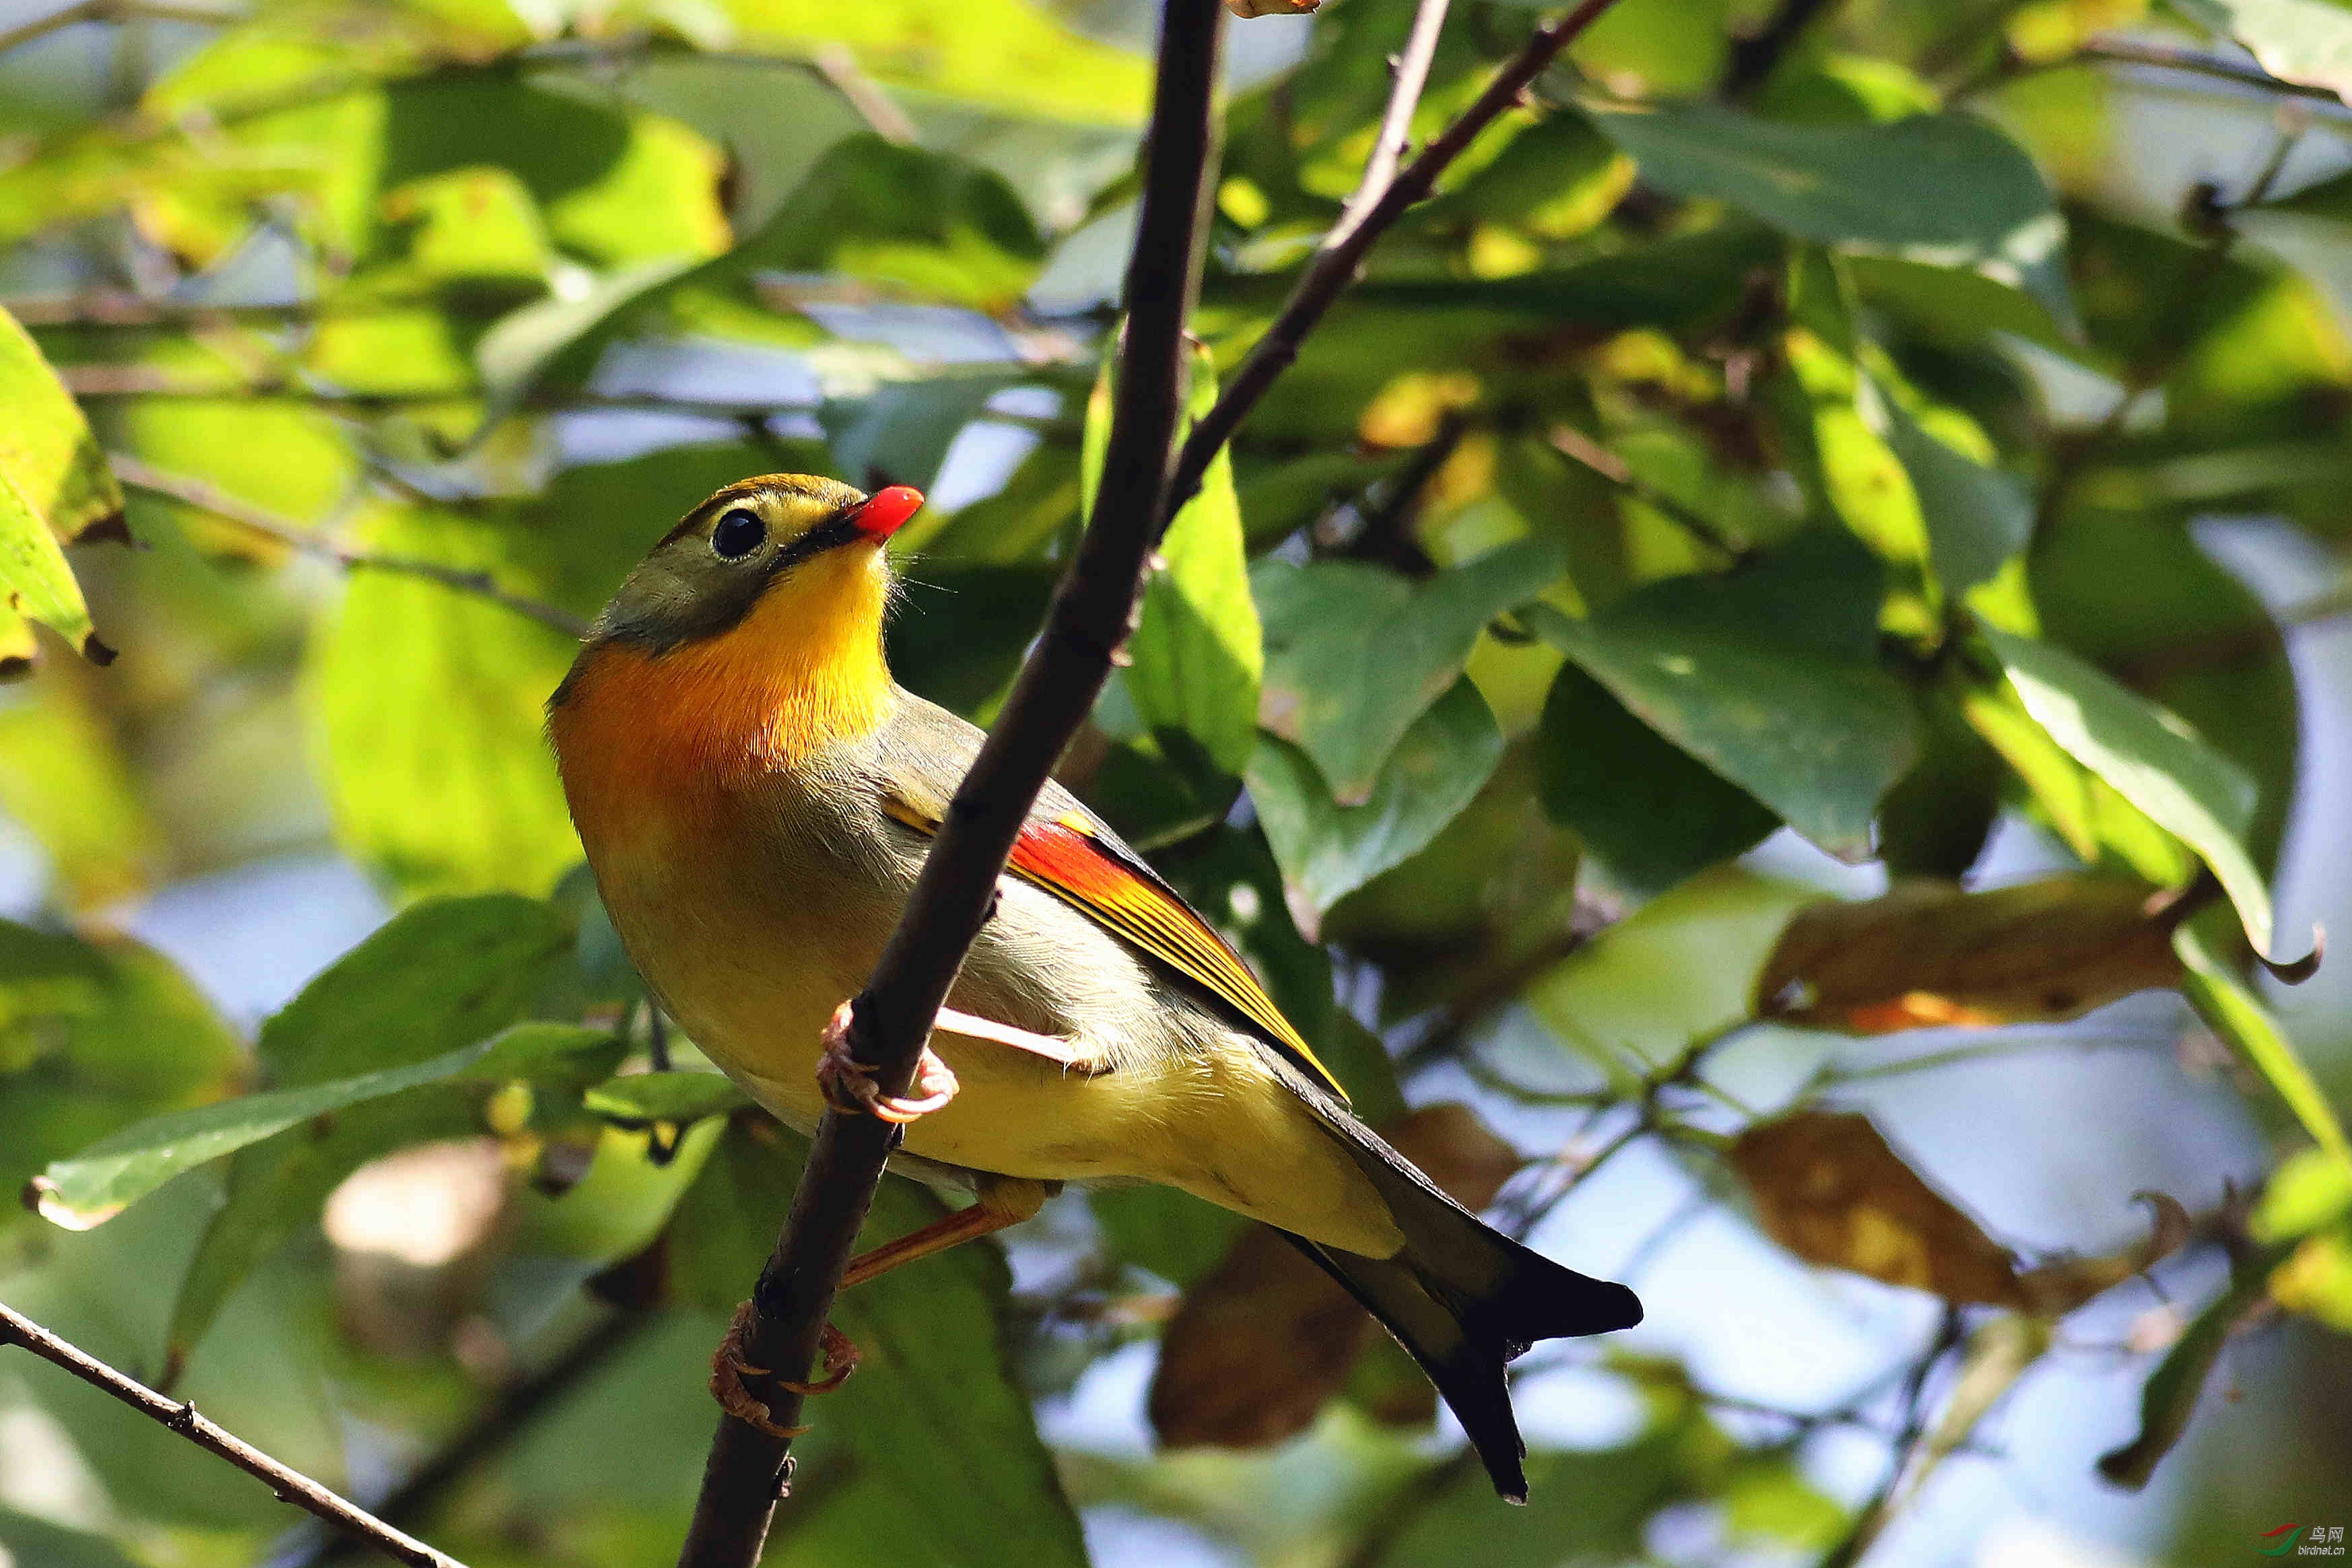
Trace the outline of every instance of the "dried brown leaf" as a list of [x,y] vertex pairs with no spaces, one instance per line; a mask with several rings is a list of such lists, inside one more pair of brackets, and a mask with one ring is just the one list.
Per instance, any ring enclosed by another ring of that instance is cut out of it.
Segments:
[[2072,874],[1979,894],[1935,882],[1907,883],[1875,900],[1813,904],[1792,917],[1759,979],[1759,1014],[1811,1027],[1865,1035],[1936,1026],[1979,1026],[2068,1019],[2138,990],[2176,986],[2181,974],[2170,935],[2193,900],[2138,882]]
[[1748,1128],[1733,1144],[1729,1160],[1751,1194],[1762,1228],[1780,1244],[1807,1261],[1934,1293],[1952,1301],[2025,1307],[2010,1253],[1984,1233],[1976,1221],[1927,1185],[1887,1144],[1866,1115],[1849,1113],[1801,1112]]

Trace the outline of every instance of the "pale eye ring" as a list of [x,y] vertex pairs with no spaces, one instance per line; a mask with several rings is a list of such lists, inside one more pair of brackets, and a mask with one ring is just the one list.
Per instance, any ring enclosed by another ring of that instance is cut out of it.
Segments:
[[755,551],[766,539],[766,527],[754,512],[740,508],[728,512],[711,531],[710,543],[713,552],[722,559],[740,560]]

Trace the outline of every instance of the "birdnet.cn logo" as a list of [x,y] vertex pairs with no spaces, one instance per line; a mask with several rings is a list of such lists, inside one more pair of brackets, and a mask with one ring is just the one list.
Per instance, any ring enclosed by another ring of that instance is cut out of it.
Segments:
[[2347,1553],[2344,1527],[2323,1525],[2305,1526],[2289,1522],[2263,1532],[2260,1539],[2265,1543],[2258,1548],[2262,1554],[2275,1557],[2344,1557]]

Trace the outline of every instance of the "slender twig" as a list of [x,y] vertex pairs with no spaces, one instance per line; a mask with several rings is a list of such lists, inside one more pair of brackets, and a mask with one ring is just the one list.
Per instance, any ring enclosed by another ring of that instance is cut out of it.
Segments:
[[[375,1515],[394,1525],[415,1523],[432,1514],[453,1487],[466,1479],[484,1458],[501,1450],[545,1410],[607,1366],[656,1320],[650,1311],[623,1309],[611,1312],[548,1365],[510,1384],[474,1421],[375,1504]],[[296,1559],[293,1568],[342,1562],[358,1550],[352,1537],[337,1536],[322,1543],[318,1552]]]
[[882,140],[896,145],[912,145],[918,138],[914,123],[888,93],[862,69],[847,46],[835,43],[819,47],[812,61],[821,76]]
[[111,1367],[0,1303],[0,1343],[13,1343],[54,1364],[269,1485],[278,1499],[301,1508],[331,1525],[356,1535],[393,1560],[419,1568],[463,1568],[457,1561],[406,1534],[226,1431],[196,1411],[193,1404],[173,1400]]
[[2088,60],[2146,67],[2206,77],[2284,96],[2303,98],[2343,110],[2345,103],[2333,89],[2283,80],[2251,60],[2242,61],[2207,52],[2139,40],[2108,37],[2087,41],[2070,60]]
[[1883,1486],[1856,1514],[1848,1532],[1824,1554],[1819,1568],[1853,1568],[1895,1517],[1916,1456],[1927,1434],[1929,1421],[1928,1380],[1937,1364],[1963,1340],[1964,1321],[1958,1307],[1948,1304],[1934,1339],[1906,1374],[1901,1399],[1904,1424],[1894,1438],[1892,1468]]
[[1319,244],[1326,250],[1343,245],[1367,220],[1374,205],[1394,183],[1410,138],[1412,122],[1431,69],[1451,0],[1420,0],[1404,49],[1393,61],[1393,86],[1359,184],[1343,205],[1339,218]]
[[[1216,128],[1215,95],[1223,14],[1216,0],[1167,0],[1162,16],[1139,219],[1125,289],[1129,315],[1116,403],[1092,519],[999,720],[952,800],[900,919],[852,1013],[847,1046],[885,1094],[902,1094],[969,946],[990,915],[1013,841],[1051,768],[1092,706],[1130,629],[1146,563],[1168,514],[1170,462],[1189,355],[1182,330],[1197,285]],[[893,1127],[871,1116],[827,1113],[822,1118],[781,1237],[754,1290],[742,1339],[745,1360],[788,1378],[805,1377],[845,1263],[896,1140]],[[750,1568],[757,1560],[788,1469],[790,1438],[730,1416],[721,1417],[680,1560],[682,1568]],[[799,1417],[802,1397],[767,1377],[745,1376],[751,1394],[767,1404],[772,1428],[790,1428]]]
[[171,4],[164,0],[83,0],[0,34],[0,55],[62,28],[86,22],[119,23],[133,19],[168,20],[201,25],[230,25],[245,19],[242,14],[201,6]]
[[119,479],[130,487],[173,498],[201,509],[255,536],[334,562],[351,570],[374,570],[420,578],[492,603],[574,638],[586,635],[587,622],[565,610],[502,589],[488,572],[415,558],[354,549],[320,536],[199,480],[162,471],[123,453],[110,453],[108,460]]
[[[2059,447],[2034,517],[2029,549],[2044,540],[2086,471],[2118,442],[2147,396],[2169,379],[2193,340],[2192,321],[2240,237],[2232,215],[2264,202],[2294,147],[2301,141],[2305,122],[2282,122],[2265,162],[2242,196],[2233,203],[2209,202],[2204,215],[2211,229],[2206,243],[2188,266],[2155,349],[2126,371],[2119,397],[2093,431]],[[2210,186],[2200,187],[2200,196],[2211,196]]]
[[1179,458],[1171,495],[1178,506],[1197,491],[1210,463],[1297,353],[1302,342],[1336,300],[1355,280],[1370,248],[1406,211],[1433,193],[1437,179],[1488,124],[1514,105],[1564,49],[1611,8],[1615,0],[1581,0],[1572,10],[1539,26],[1517,56],[1502,67],[1477,99],[1369,203],[1342,241],[1319,246],[1280,312],[1226,382],[1215,404],[1192,429]]

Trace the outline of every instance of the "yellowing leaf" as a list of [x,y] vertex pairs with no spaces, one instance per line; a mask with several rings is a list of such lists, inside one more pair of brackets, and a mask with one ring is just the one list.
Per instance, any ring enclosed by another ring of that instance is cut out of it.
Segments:
[[1924,1027],[1985,1027],[2024,1020],[2069,1019],[2132,992],[2178,985],[2181,968],[2170,943],[2184,906],[2179,895],[2120,879],[2063,876],[1975,894],[1937,882],[1908,883],[1876,900],[1811,904],[1790,920],[1757,984],[1759,1012],[1809,1026],[1868,1035]]
[[1761,1226],[1772,1239],[1806,1261],[1933,1293],[1954,1302],[2023,1306],[2011,1257],[1958,1207],[1927,1185],[1889,1145],[1865,1114],[1807,1111],[1750,1126],[1733,1144],[1728,1159],[1752,1196]]
[[96,636],[81,591],[59,547],[86,538],[121,537],[121,496],[81,413],[33,341],[13,317],[0,310],[0,610],[50,626],[97,664],[110,662],[114,653]]

